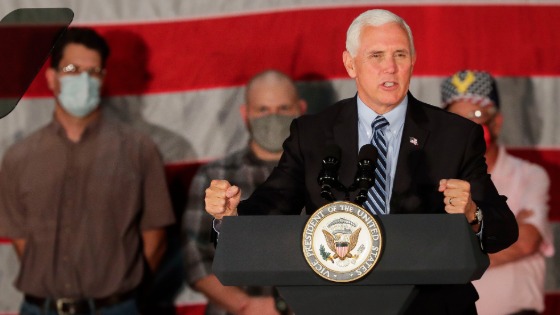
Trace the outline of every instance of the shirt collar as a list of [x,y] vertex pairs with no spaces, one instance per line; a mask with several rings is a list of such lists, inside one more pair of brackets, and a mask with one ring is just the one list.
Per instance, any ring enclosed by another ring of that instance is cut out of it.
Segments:
[[[401,129],[404,124],[408,103],[408,95],[406,95],[402,102],[399,104],[389,112],[381,115],[386,118],[389,123],[389,132],[396,133]],[[371,126],[376,117],[380,115],[370,108],[357,96],[358,112],[359,122],[366,131],[368,131],[368,135],[372,134],[371,133]]]
[[243,157],[246,163],[250,165],[258,165],[258,166],[262,165],[271,168],[275,167],[278,163],[278,161],[267,161],[259,159],[252,150],[251,151],[249,144],[247,147],[243,149]]
[[[87,125],[85,129],[79,142],[82,142],[84,138],[90,137],[90,134],[98,132],[102,123],[104,119],[104,113],[102,113],[98,119],[94,120]],[[67,139],[66,131],[62,125],[53,113],[53,117],[49,125],[49,128],[54,131],[57,135],[65,139]]]

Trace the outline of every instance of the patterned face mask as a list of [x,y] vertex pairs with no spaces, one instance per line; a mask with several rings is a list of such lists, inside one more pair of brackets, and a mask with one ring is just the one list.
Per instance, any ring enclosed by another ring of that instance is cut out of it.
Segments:
[[277,153],[282,151],[282,145],[284,141],[289,135],[289,130],[291,122],[297,116],[280,115],[274,114],[256,118],[249,119],[249,123],[252,139],[260,146],[270,152]]
[[59,101],[64,110],[73,116],[82,118],[89,114],[98,107],[100,100],[100,93],[101,81],[97,78],[92,77],[85,72],[84,72],[79,75],[67,75],[60,78],[61,89],[58,98]]

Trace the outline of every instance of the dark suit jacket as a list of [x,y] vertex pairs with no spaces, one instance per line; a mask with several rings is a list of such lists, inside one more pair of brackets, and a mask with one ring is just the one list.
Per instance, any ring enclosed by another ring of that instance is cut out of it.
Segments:
[[[515,217],[507,206],[505,197],[499,195],[488,174],[484,156],[485,148],[482,127],[469,120],[417,100],[409,93],[409,99],[390,204],[392,214],[413,213],[445,213],[442,193],[438,192],[439,180],[453,178],[470,181],[472,198],[483,211],[484,216],[483,247],[487,252],[495,252],[507,247],[516,241],[518,233]],[[271,212],[287,214],[299,214],[304,206],[309,215],[328,202],[321,198],[317,179],[326,147],[331,143],[337,144],[342,150],[339,178],[344,185],[349,186],[353,181],[357,170],[358,144],[358,128],[357,99],[356,97],[338,102],[317,115],[301,116],[291,124],[291,134],[284,144],[284,153],[279,163],[266,182],[255,191],[250,198],[240,203],[237,211],[242,215],[267,214]],[[423,286],[418,297],[411,306],[417,314],[425,313],[434,314],[460,314],[474,303],[478,296],[472,284],[451,286]]]

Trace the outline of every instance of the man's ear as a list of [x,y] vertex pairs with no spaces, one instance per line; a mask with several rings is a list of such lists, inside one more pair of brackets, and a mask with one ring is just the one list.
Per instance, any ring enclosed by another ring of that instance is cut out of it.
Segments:
[[356,72],[355,68],[354,59],[348,51],[344,51],[343,54],[343,62],[345,67],[348,74],[351,78],[355,78],[356,76]]
[[55,94],[57,94],[59,87],[56,70],[50,67],[48,68],[47,68],[45,72],[45,76],[47,83],[48,88]]
[[307,112],[307,108],[308,106],[306,101],[302,99],[301,98],[298,102],[298,106],[300,111],[300,115],[302,115],[306,113]]

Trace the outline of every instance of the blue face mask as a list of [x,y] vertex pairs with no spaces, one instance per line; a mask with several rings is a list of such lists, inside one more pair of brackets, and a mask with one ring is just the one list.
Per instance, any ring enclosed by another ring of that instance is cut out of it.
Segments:
[[96,109],[98,107],[100,100],[100,91],[101,81],[97,78],[92,77],[84,71],[80,75],[72,75],[62,76],[60,79],[60,94],[57,96],[59,101],[64,110],[73,116],[81,118],[86,116]]

